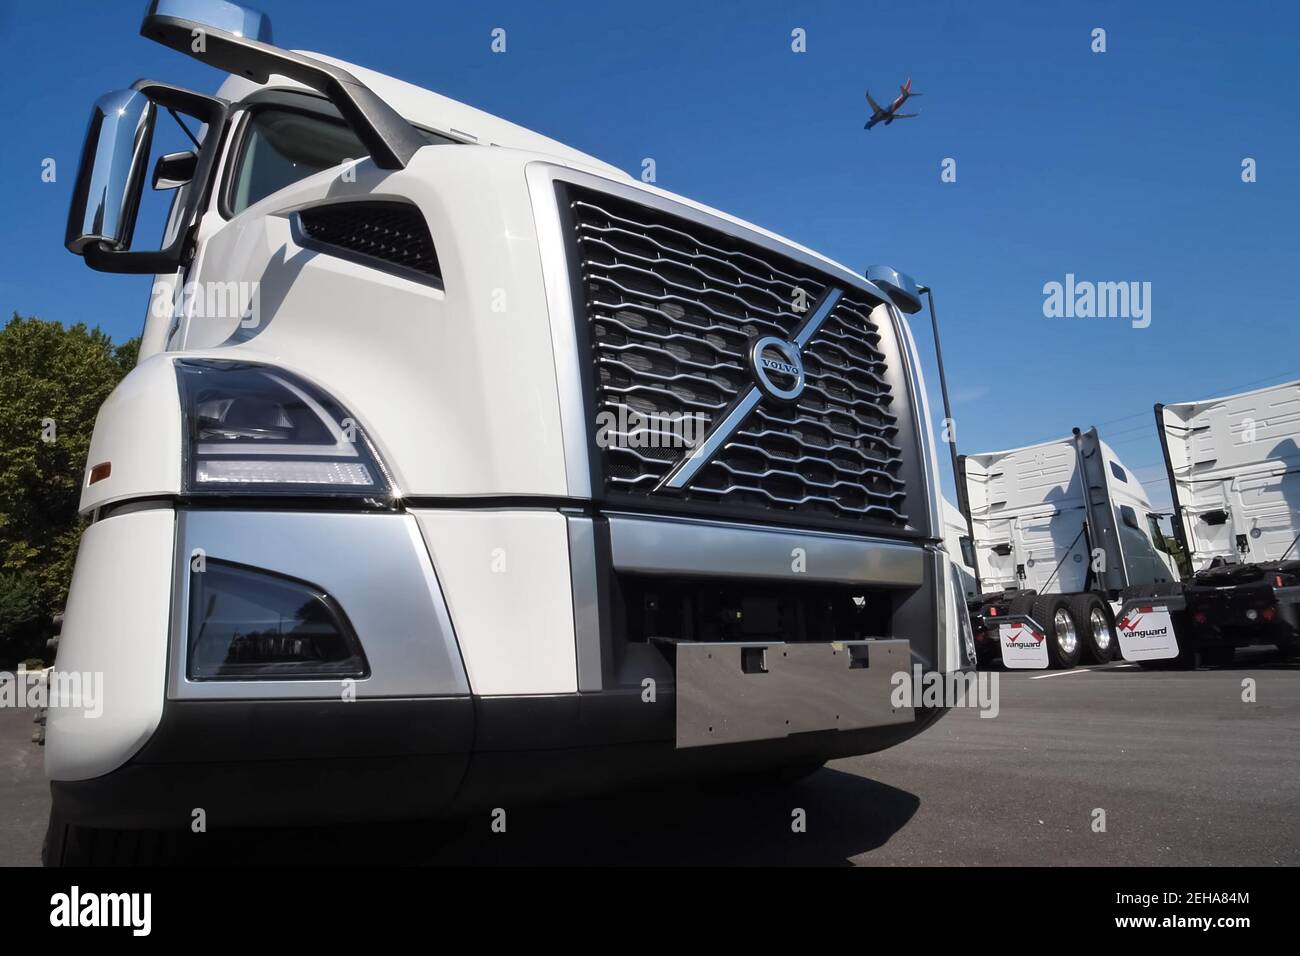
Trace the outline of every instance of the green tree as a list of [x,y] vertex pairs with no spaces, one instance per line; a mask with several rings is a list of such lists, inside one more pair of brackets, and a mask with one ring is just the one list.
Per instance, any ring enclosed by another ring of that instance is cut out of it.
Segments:
[[9,663],[38,651],[51,630],[50,615],[63,609],[82,527],[77,512],[91,436],[98,407],[137,360],[138,338],[116,346],[103,331],[80,324],[70,326],[15,314],[0,332],[0,662]]

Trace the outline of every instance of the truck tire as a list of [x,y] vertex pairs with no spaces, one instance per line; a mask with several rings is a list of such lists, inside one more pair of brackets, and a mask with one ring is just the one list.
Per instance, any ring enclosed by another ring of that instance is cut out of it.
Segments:
[[49,820],[41,854],[42,865],[46,867],[155,866],[170,862],[173,855],[174,841],[170,832],[145,830],[132,831],[89,828],[68,824],[52,811]]
[[1044,629],[1050,669],[1071,669],[1079,662],[1084,642],[1080,638],[1080,629],[1069,600],[1065,595],[1037,595],[1033,604],[1030,616]]
[[1071,609],[1080,628],[1084,652],[1094,663],[1105,664],[1114,659],[1118,645],[1113,616],[1110,606],[1093,592],[1073,596],[1070,601]]
[[1013,598],[1009,605],[1009,613],[1013,615],[1031,615],[1033,609],[1034,603],[1038,596],[1036,592],[1029,592],[1020,594]]

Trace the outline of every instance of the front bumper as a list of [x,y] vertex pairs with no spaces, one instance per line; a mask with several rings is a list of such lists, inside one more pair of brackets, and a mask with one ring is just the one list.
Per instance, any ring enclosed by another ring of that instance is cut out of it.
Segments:
[[[69,822],[108,827],[185,827],[200,807],[212,825],[272,825],[411,818],[683,777],[719,774],[871,752],[899,743],[928,726],[943,710],[889,708],[889,675],[918,662],[927,670],[964,669],[958,610],[943,552],[884,543],[851,547],[837,537],[751,529],[734,539],[714,528],[709,547],[725,542],[745,552],[744,575],[790,574],[790,535],[806,552],[808,571],[847,581],[877,580],[898,591],[894,640],[868,641],[865,653],[844,649],[844,677],[872,699],[851,701],[839,726],[808,703],[807,669],[764,700],[758,682],[780,671],[679,685],[672,661],[650,643],[619,648],[606,587],[619,570],[645,575],[681,567],[691,538],[672,522],[528,512],[372,514],[153,508],[112,514],[87,529],[56,667],[62,670],[102,669],[106,705],[100,718],[52,710],[47,758],[56,810]],[[189,582],[195,552],[312,581],[330,592],[348,614],[365,648],[372,674],[344,696],[337,681],[191,681],[185,667]],[[687,746],[681,737],[682,705],[718,708],[746,730],[705,746]],[[564,648],[563,666],[524,667],[518,661],[546,644]],[[558,566],[565,586],[559,595],[536,584]],[[737,710],[720,699],[736,691],[751,698]],[[780,654],[780,641],[754,639],[746,643]],[[834,645],[813,641],[798,648],[809,655]],[[741,645],[723,646],[740,672]],[[501,571],[490,546],[505,541]]]
[[169,702],[157,733],[135,757],[113,772],[87,780],[51,781],[54,810],[66,821],[86,826],[128,829],[189,827],[201,808],[209,826],[297,826],[427,818],[651,785],[755,771],[807,760],[828,760],[885,750],[919,733],[945,712],[919,708],[908,722],[852,731],[828,731],[747,743],[679,750],[672,741],[674,701],[671,689],[652,708],[631,692],[449,700],[359,701],[355,703],[294,701]]

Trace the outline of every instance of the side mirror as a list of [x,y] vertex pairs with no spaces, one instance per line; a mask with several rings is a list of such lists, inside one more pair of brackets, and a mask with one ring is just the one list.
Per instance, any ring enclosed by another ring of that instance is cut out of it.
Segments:
[[154,190],[170,190],[186,185],[193,179],[197,165],[198,156],[192,149],[160,156],[154,168],[152,186]]
[[65,244],[70,251],[80,255],[91,243],[115,250],[128,249],[131,243],[156,119],[155,105],[139,90],[121,90],[106,94],[97,100],[92,110],[70,208]]
[[[206,124],[213,133],[206,137],[198,152],[176,153],[161,157],[153,175],[154,189],[170,189],[188,182],[205,183],[214,170],[217,145],[230,106],[225,101],[161,83],[141,80],[128,90],[113,91],[99,98],[93,107],[75,183],[65,237],[65,246],[99,271],[130,273],[164,273],[174,271],[181,262],[188,230],[180,228],[169,247],[154,251],[134,251],[132,241],[146,176],[158,108],[185,113]],[[191,223],[205,189],[190,189],[181,223]]]

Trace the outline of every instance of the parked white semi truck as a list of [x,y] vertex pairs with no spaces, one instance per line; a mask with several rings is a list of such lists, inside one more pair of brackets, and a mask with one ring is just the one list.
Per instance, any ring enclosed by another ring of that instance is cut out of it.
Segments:
[[[982,661],[1001,657],[1008,666],[1070,668],[1083,659],[1102,664],[1117,655],[1115,617],[1127,588],[1176,582],[1178,573],[1155,512],[1142,485],[1092,429],[1075,431],[1070,437],[1005,451],[964,456],[959,460],[979,593],[969,600],[976,646]],[[1030,619],[1037,627],[1018,640],[1028,646],[1007,648],[1011,628],[1003,626],[1010,617]]]
[[[891,707],[891,675],[918,664],[930,673],[974,667],[954,566],[943,547],[935,453],[916,349],[903,313],[921,309],[916,284],[888,268],[860,274],[760,228],[634,179],[595,158],[426,90],[326,57],[273,47],[266,17],[222,0],[153,0],[141,34],[232,74],[214,97],[147,80],[101,98],[93,109],[66,241],[95,270],[156,275],[138,363],[99,411],[80,506],[86,520],[55,669],[103,676],[102,716],[52,706],[46,753],[54,800],[46,860],[64,863],[133,852],[136,830],[188,827],[200,807],[209,827],[415,817],[674,775],[759,771],[806,772],[828,759],[886,748],[924,730],[942,710]],[[161,248],[142,250],[131,239],[163,112],[192,118],[196,148],[157,159],[151,186],[176,192]]]
[[1175,511],[1175,532],[1192,565],[1190,579],[1168,586],[1131,593],[1125,609],[1142,615],[1143,623],[1169,627],[1178,644],[1158,656],[1141,655],[1141,660],[1221,664],[1231,661],[1237,647],[1268,643],[1293,654],[1300,639],[1300,380],[1224,397],[1155,407],[1156,426],[1164,451]]

